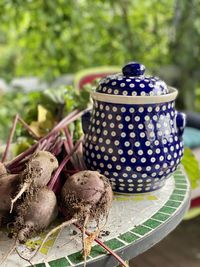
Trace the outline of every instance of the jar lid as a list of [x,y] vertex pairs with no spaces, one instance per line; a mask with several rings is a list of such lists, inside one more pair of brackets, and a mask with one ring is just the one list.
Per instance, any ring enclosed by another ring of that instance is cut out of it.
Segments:
[[101,80],[95,92],[112,95],[135,96],[156,96],[165,95],[169,93],[168,87],[166,83],[158,78],[153,76],[145,76],[145,66],[139,63],[135,62],[131,62],[127,64],[122,68],[122,73],[107,76]]

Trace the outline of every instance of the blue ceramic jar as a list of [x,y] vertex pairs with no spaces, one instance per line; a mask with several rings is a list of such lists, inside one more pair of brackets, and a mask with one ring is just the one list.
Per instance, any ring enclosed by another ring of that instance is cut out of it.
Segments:
[[95,92],[92,92],[93,104],[93,108],[88,131],[85,137],[84,148],[84,159],[88,169],[96,170],[108,177],[112,184],[114,191],[120,193],[134,193],[149,192],[157,189],[163,186],[165,181],[177,168],[183,155],[183,143],[182,136],[185,124],[185,115],[176,111],[174,106],[177,93],[177,89],[167,86],[165,82],[156,77],[149,76],[145,76],[145,67],[138,63],[132,62],[124,66],[121,73],[109,76],[101,80]]

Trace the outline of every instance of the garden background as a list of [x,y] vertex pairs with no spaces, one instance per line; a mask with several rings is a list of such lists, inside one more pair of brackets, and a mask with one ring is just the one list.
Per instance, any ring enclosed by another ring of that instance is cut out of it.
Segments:
[[[66,74],[74,74],[83,69],[99,66],[121,66],[131,60],[142,62],[150,72],[157,75],[166,80],[167,83],[179,89],[179,97],[176,103],[179,109],[195,110],[200,111],[200,77],[199,73],[200,57],[200,0],[163,0],[159,1],[153,0],[74,0],[56,0],[52,1],[40,0],[0,0],[0,69],[1,87],[5,87],[5,83],[12,86],[14,78],[29,77],[37,77],[48,87],[56,87],[54,81]],[[20,88],[16,87],[5,94],[1,93],[0,98],[1,115],[0,120],[0,130],[2,138],[5,138],[11,119],[16,112],[26,112],[26,103],[35,98],[30,93],[25,94]]]

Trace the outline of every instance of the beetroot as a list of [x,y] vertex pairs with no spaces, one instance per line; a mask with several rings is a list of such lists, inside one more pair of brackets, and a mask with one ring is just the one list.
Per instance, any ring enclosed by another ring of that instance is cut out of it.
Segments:
[[[108,213],[111,206],[113,195],[111,186],[107,178],[96,171],[92,171],[86,170],[77,173],[68,178],[65,183],[62,189],[61,194],[61,208],[67,220],[60,225],[53,229],[49,232],[36,252],[41,248],[51,234],[62,228],[74,223],[80,223],[83,227],[83,249],[84,259],[86,263],[86,257],[90,254],[91,246],[92,242],[99,233],[99,222],[105,218],[107,219]],[[94,220],[97,222],[98,229],[91,236],[90,241],[84,239],[85,233],[85,229],[89,221]]]
[[51,178],[52,174],[58,167],[58,162],[55,156],[49,152],[47,151],[39,151],[33,155],[26,165],[26,167],[24,171],[21,176],[22,180],[20,187],[21,187],[20,191],[18,193],[15,197],[11,202],[11,213],[12,211],[14,203],[21,197],[21,195],[26,191],[31,192],[34,188],[38,188],[47,185]]
[[99,173],[95,171],[89,171],[88,170],[79,172],[68,178],[63,187],[61,194],[62,208],[68,217],[76,217],[79,221],[85,219],[86,215],[90,214],[90,219],[95,219],[98,223],[101,216],[107,216],[109,210],[112,202],[112,190],[109,182],[107,178]]
[[0,266],[15,249],[19,256],[30,263],[32,263],[29,260],[22,257],[17,250],[18,243],[24,243],[27,239],[31,237],[35,234],[40,232],[49,226],[52,221],[56,218],[58,213],[57,200],[54,192],[46,187],[37,189],[33,193],[33,195],[27,194],[23,202],[16,208],[17,214],[16,219],[14,225],[15,236],[16,236],[14,245],[11,248],[4,256],[1,261]]
[[[16,233],[16,238],[14,246],[10,250],[3,258],[0,264],[2,264],[7,258],[16,248],[19,243],[25,242],[28,238],[37,233],[48,227],[51,222],[55,219],[58,213],[57,202],[56,196],[52,190],[46,187],[47,183],[50,181],[52,174],[58,167],[58,162],[56,158],[50,152],[44,151],[39,151],[32,156],[29,160],[23,173],[16,176],[18,177],[15,185],[21,187],[21,188],[16,196],[16,190],[13,192],[13,188],[16,188],[9,184],[7,191],[10,193],[9,197],[4,204],[6,208],[11,208],[11,213],[13,208],[13,204],[19,199],[24,192],[26,192],[25,198],[18,205],[16,210],[17,216],[14,225],[14,229]],[[12,192],[15,193],[15,198],[11,199],[13,196]],[[5,185],[2,190],[6,193]],[[0,183],[4,178],[0,177]],[[0,213],[3,214],[3,211]],[[6,181],[7,177],[5,177]]]
[[52,173],[58,168],[58,162],[55,156],[49,152],[47,151],[40,151],[35,154],[32,157],[27,164],[25,171],[24,170],[25,181],[31,184],[35,187],[41,187],[47,185],[51,178]]
[[57,202],[56,196],[55,196],[54,192],[46,187],[44,187],[39,189],[34,192],[33,196],[27,195],[22,204],[17,207],[17,216],[15,224],[16,229],[18,234],[17,235],[19,242],[24,242],[30,237],[37,233],[41,232],[44,229],[49,226],[51,222],[55,219],[58,213]]
[[[108,213],[110,209],[113,197],[112,189],[110,184],[107,178],[96,171],[92,171],[86,170],[75,174],[67,179],[62,189],[61,195],[62,207],[63,213],[71,220],[75,219],[79,223],[83,225],[83,246],[84,266],[86,266],[86,260],[90,253],[92,244],[95,238],[99,235],[100,229],[99,222],[105,218],[107,219]],[[97,230],[85,239],[85,229],[88,223],[88,222],[93,219],[97,222]]]
[[1,221],[8,213],[10,209],[11,202],[11,198],[13,197],[17,190],[20,179],[19,175],[15,174],[5,174],[0,176],[0,224],[1,226]]

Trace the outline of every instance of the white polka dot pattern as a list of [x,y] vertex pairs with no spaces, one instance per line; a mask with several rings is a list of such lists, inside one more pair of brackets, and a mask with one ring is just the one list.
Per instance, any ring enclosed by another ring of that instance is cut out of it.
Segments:
[[113,189],[117,192],[129,193],[146,192],[154,190],[161,186],[161,181],[164,181],[171,173],[175,171],[183,154],[183,146],[182,139],[178,136],[178,132],[175,121],[175,112],[172,112],[174,107],[171,103],[155,105],[129,105],[123,106],[119,104],[112,105],[112,104],[94,101],[95,109],[91,121],[91,125],[88,129],[84,146],[84,158],[88,169],[97,170],[108,177],[114,186]]
[[[112,75],[108,76],[100,81],[99,86],[98,86],[96,91],[100,93],[117,95],[132,96],[156,96],[163,95],[169,93],[169,90],[166,84],[157,77],[146,76],[133,77],[129,77],[127,80],[127,77],[122,75],[123,74],[114,74],[116,75]],[[162,110],[165,110],[165,106],[164,109]]]

